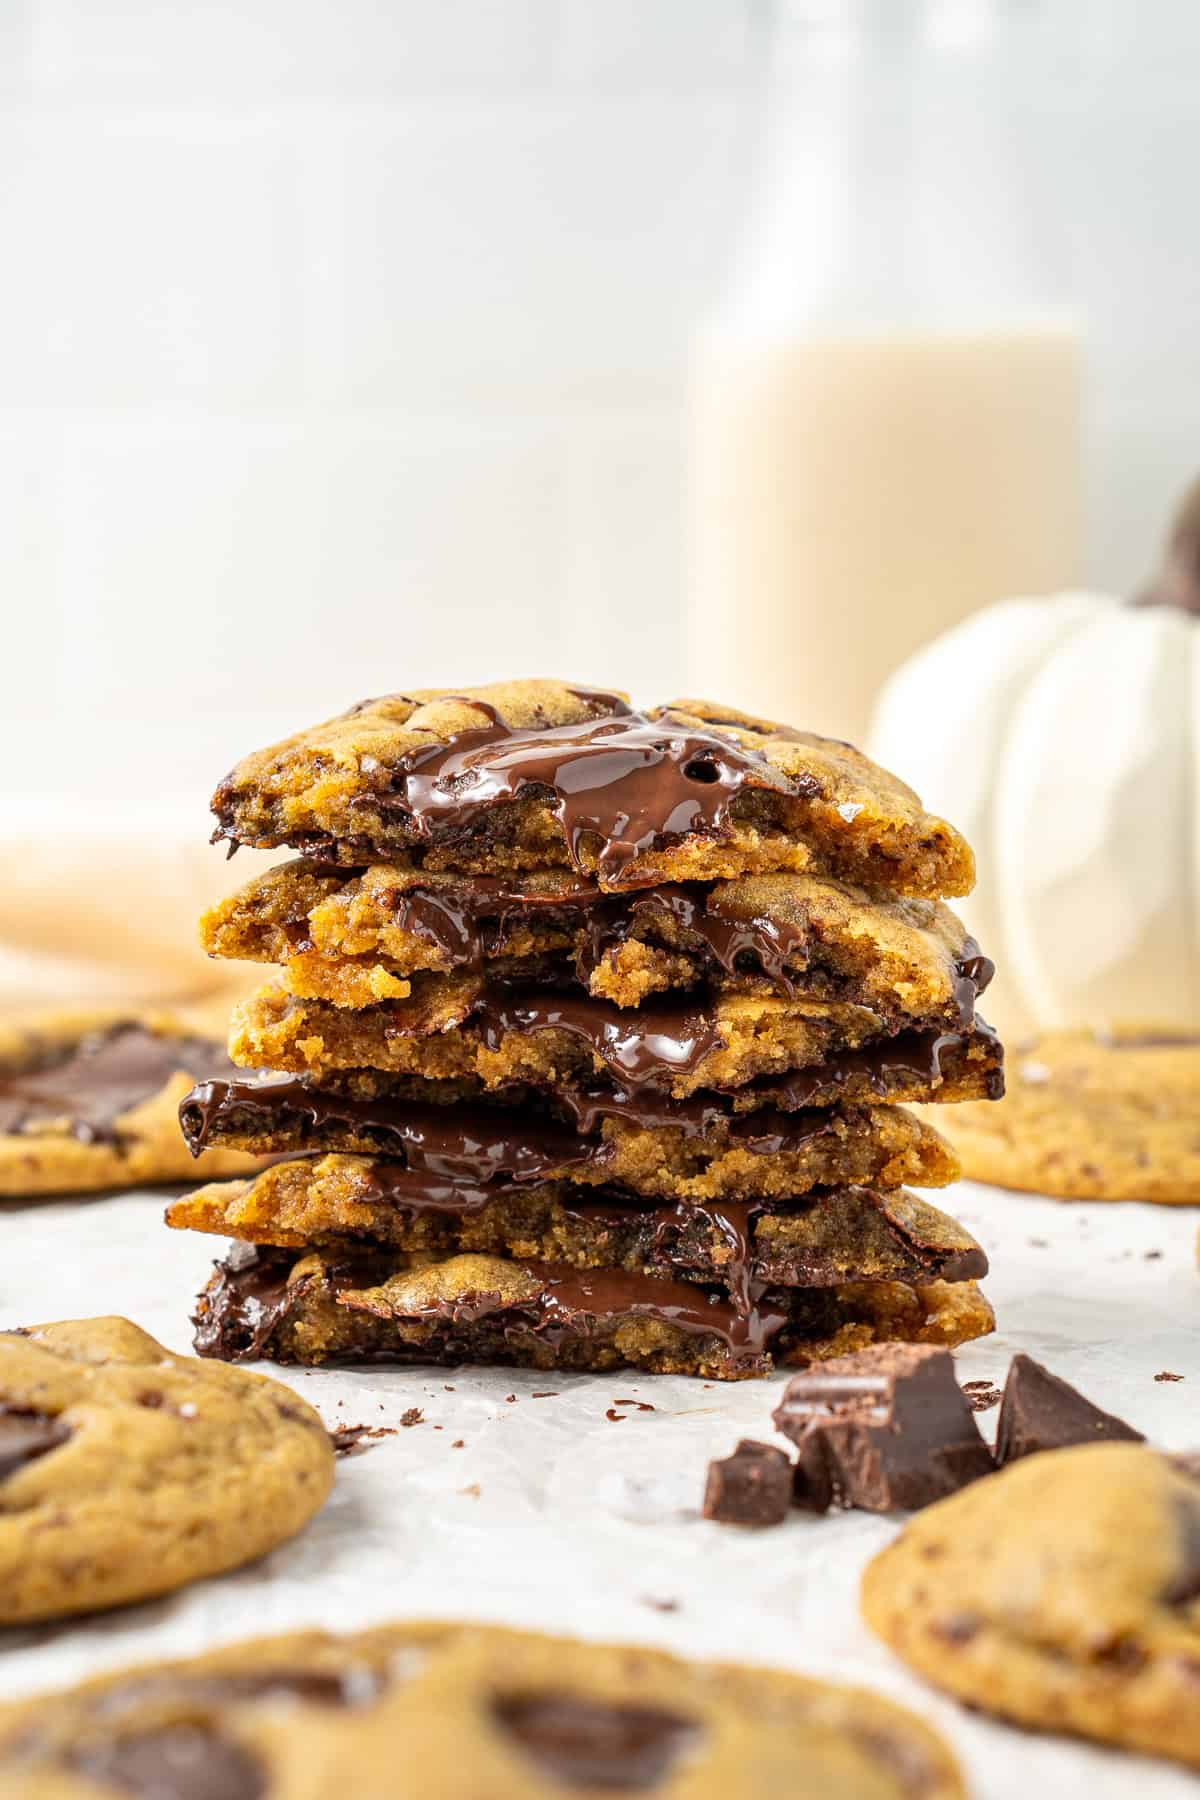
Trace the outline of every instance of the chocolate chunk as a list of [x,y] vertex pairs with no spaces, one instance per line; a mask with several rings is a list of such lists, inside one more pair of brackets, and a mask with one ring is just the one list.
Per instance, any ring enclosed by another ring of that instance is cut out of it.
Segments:
[[704,1517],[731,1524],[762,1526],[782,1523],[791,1505],[793,1472],[791,1461],[785,1452],[777,1447],[751,1440],[741,1440],[730,1457],[712,1461],[709,1465],[702,1510]]
[[1024,1353],[1014,1356],[1005,1386],[997,1430],[996,1460],[1001,1466],[1026,1455],[1093,1442],[1116,1440],[1142,1442],[1145,1436],[1117,1418],[1102,1411],[1070,1385]]
[[565,1693],[506,1696],[494,1702],[494,1717],[526,1754],[551,1780],[570,1786],[624,1791],[652,1789],[661,1782],[683,1751],[693,1749],[699,1734],[696,1724],[657,1708],[608,1704]]
[[992,1471],[993,1463],[969,1404],[956,1383],[951,1353],[941,1347],[885,1344],[814,1366],[792,1377],[772,1418],[777,1428],[800,1447],[794,1497],[797,1504],[820,1512],[832,1505],[882,1512],[919,1509]]
[[66,1442],[71,1437],[71,1430],[56,1417],[31,1409],[0,1406],[0,1482],[18,1469]]
[[259,1763],[246,1750],[207,1727],[180,1723],[91,1746],[72,1757],[71,1767],[89,1781],[146,1800],[261,1800],[268,1792],[267,1775]]

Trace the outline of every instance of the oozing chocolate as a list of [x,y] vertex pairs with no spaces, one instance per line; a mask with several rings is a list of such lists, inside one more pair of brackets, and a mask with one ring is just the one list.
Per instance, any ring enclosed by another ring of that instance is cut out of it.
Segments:
[[177,1071],[200,1077],[231,1067],[221,1047],[208,1039],[154,1034],[135,1022],[123,1022],[89,1035],[38,1067],[0,1074],[0,1134],[22,1134],[61,1121],[73,1137],[84,1143],[112,1142],[118,1138],[117,1119],[162,1089]]
[[578,1040],[607,1067],[614,1079],[636,1087],[647,1084],[667,1086],[674,1078],[692,1073],[724,1041],[712,1009],[685,1001],[662,1001],[627,1010],[589,996],[539,987],[510,988],[488,983],[472,1004],[470,1016],[489,1049],[498,1049],[507,1033],[563,1032]]
[[[748,789],[769,789],[786,798],[811,800],[820,796],[820,785],[810,773],[787,777],[756,750],[668,711],[654,719],[631,710],[612,696],[588,695],[606,710],[582,722],[551,727],[509,728],[487,701],[469,701],[490,723],[407,753],[390,771],[390,791],[371,795],[377,809],[391,814],[419,843],[454,843],[471,835],[490,811],[521,799],[549,796],[551,810],[562,826],[571,862],[582,871],[584,843],[598,840],[600,879],[617,884],[633,858],[693,834],[715,837],[728,833],[732,803]],[[219,835],[235,836],[222,791],[218,796]]]
[[70,1428],[55,1416],[30,1408],[0,1405],[0,1482],[4,1481],[18,1469],[65,1443],[72,1435]]
[[219,1134],[217,1126],[274,1132],[287,1125],[302,1143],[319,1134],[357,1128],[377,1134],[383,1147],[413,1170],[452,1181],[488,1182],[502,1176],[516,1182],[543,1179],[550,1170],[603,1160],[607,1150],[601,1139],[584,1137],[567,1126],[537,1115],[472,1105],[426,1105],[388,1097],[367,1099],[309,1085],[303,1078],[266,1071],[201,1083],[182,1101],[179,1122],[194,1156]]
[[993,1028],[976,1016],[971,1032],[902,1032],[893,1037],[876,1040],[860,1049],[841,1051],[821,1065],[791,1072],[784,1077],[760,1079],[759,1086],[770,1086],[773,1103],[786,1110],[811,1106],[820,1098],[825,1105],[853,1081],[864,1082],[881,1099],[900,1094],[909,1080],[922,1087],[935,1086],[948,1077],[949,1065],[973,1045],[983,1049],[991,1062],[986,1074],[986,1098],[999,1099],[1004,1094],[1003,1048]]
[[701,1733],[694,1723],[657,1708],[604,1703],[577,1695],[543,1693],[504,1695],[493,1702],[493,1716],[526,1756],[557,1785],[628,1792],[651,1789],[663,1780],[680,1754],[696,1748]]
[[[503,1302],[497,1293],[473,1293],[398,1314],[384,1301],[363,1302],[362,1293],[385,1282],[395,1262],[376,1252],[325,1265],[331,1293],[342,1304],[380,1317],[444,1322],[449,1330],[494,1321],[496,1342],[513,1344],[532,1335],[557,1349],[565,1344],[611,1338],[624,1322],[641,1316],[658,1320],[691,1337],[714,1338],[725,1346],[734,1369],[765,1367],[766,1348],[784,1327],[802,1319],[806,1312],[823,1316],[827,1304],[819,1293],[778,1296],[755,1293],[747,1311],[741,1313],[726,1295],[692,1284],[614,1269],[578,1270],[565,1265],[528,1262],[520,1266],[538,1278],[539,1290],[524,1299]],[[257,1249],[235,1244],[201,1299],[194,1341],[198,1354],[236,1361],[255,1358],[268,1351],[279,1360],[289,1360],[277,1334],[323,1276],[308,1272],[289,1284],[287,1275],[300,1259],[297,1253]],[[389,1360],[389,1352],[365,1351],[366,1360]],[[471,1349],[464,1339],[460,1354],[466,1360]]]

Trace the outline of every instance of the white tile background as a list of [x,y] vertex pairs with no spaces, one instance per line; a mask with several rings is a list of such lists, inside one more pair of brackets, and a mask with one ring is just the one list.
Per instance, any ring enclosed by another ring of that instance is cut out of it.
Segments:
[[[684,681],[682,398],[689,339],[727,274],[749,193],[773,0],[22,0],[0,0],[0,742],[9,794],[110,793],[151,733],[160,787],[198,794],[258,736],[384,687],[540,669],[611,681],[635,668],[646,693]],[[1138,579],[1172,493],[1200,463],[1200,260],[1193,226],[1200,140],[1200,10],[1193,0],[1045,0],[1061,18],[1061,163],[1072,279],[1088,322],[1093,377],[1089,448],[1091,573],[1120,587]]]

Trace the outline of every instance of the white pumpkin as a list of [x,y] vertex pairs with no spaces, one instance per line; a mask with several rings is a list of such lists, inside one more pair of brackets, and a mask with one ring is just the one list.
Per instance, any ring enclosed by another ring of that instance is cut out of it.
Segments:
[[962,829],[977,852],[979,885],[961,911],[999,972],[984,1005],[1003,1033],[1130,1020],[1200,1028],[1200,618],[1174,604],[1135,606],[1104,596],[1075,593],[1049,598],[1011,600],[989,607],[923,649],[893,676],[881,695],[872,727],[871,754],[916,786],[926,804]]

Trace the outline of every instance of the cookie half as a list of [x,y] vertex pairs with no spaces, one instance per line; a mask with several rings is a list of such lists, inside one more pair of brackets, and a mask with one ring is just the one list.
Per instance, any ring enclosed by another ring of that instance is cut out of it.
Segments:
[[791,869],[927,897],[969,892],[975,868],[967,843],[944,821],[925,812],[914,792],[851,746],[702,701],[686,700],[636,713],[621,694],[533,679],[457,690],[424,690],[374,699],[242,760],[212,798],[219,839],[264,848],[289,845],[353,867],[416,851],[428,868],[501,875],[517,870],[570,866],[611,889]]
[[480,1363],[592,1371],[623,1367],[732,1380],[769,1373],[773,1367],[835,1356],[881,1339],[954,1344],[984,1334],[995,1326],[990,1306],[973,1282],[863,1282],[819,1289],[773,1289],[740,1302],[723,1290],[655,1275],[463,1254],[433,1262],[375,1248],[337,1254],[264,1249],[236,1243],[198,1301],[196,1345],[200,1354],[238,1360],[265,1356],[282,1363]]
[[258,1375],[175,1356],[124,1318],[101,1318],[50,1324],[0,1334],[0,1621],[10,1623],[99,1610],[144,1599],[253,1560],[293,1536],[322,1505],[333,1483],[333,1452],[321,1419],[288,1388]]

